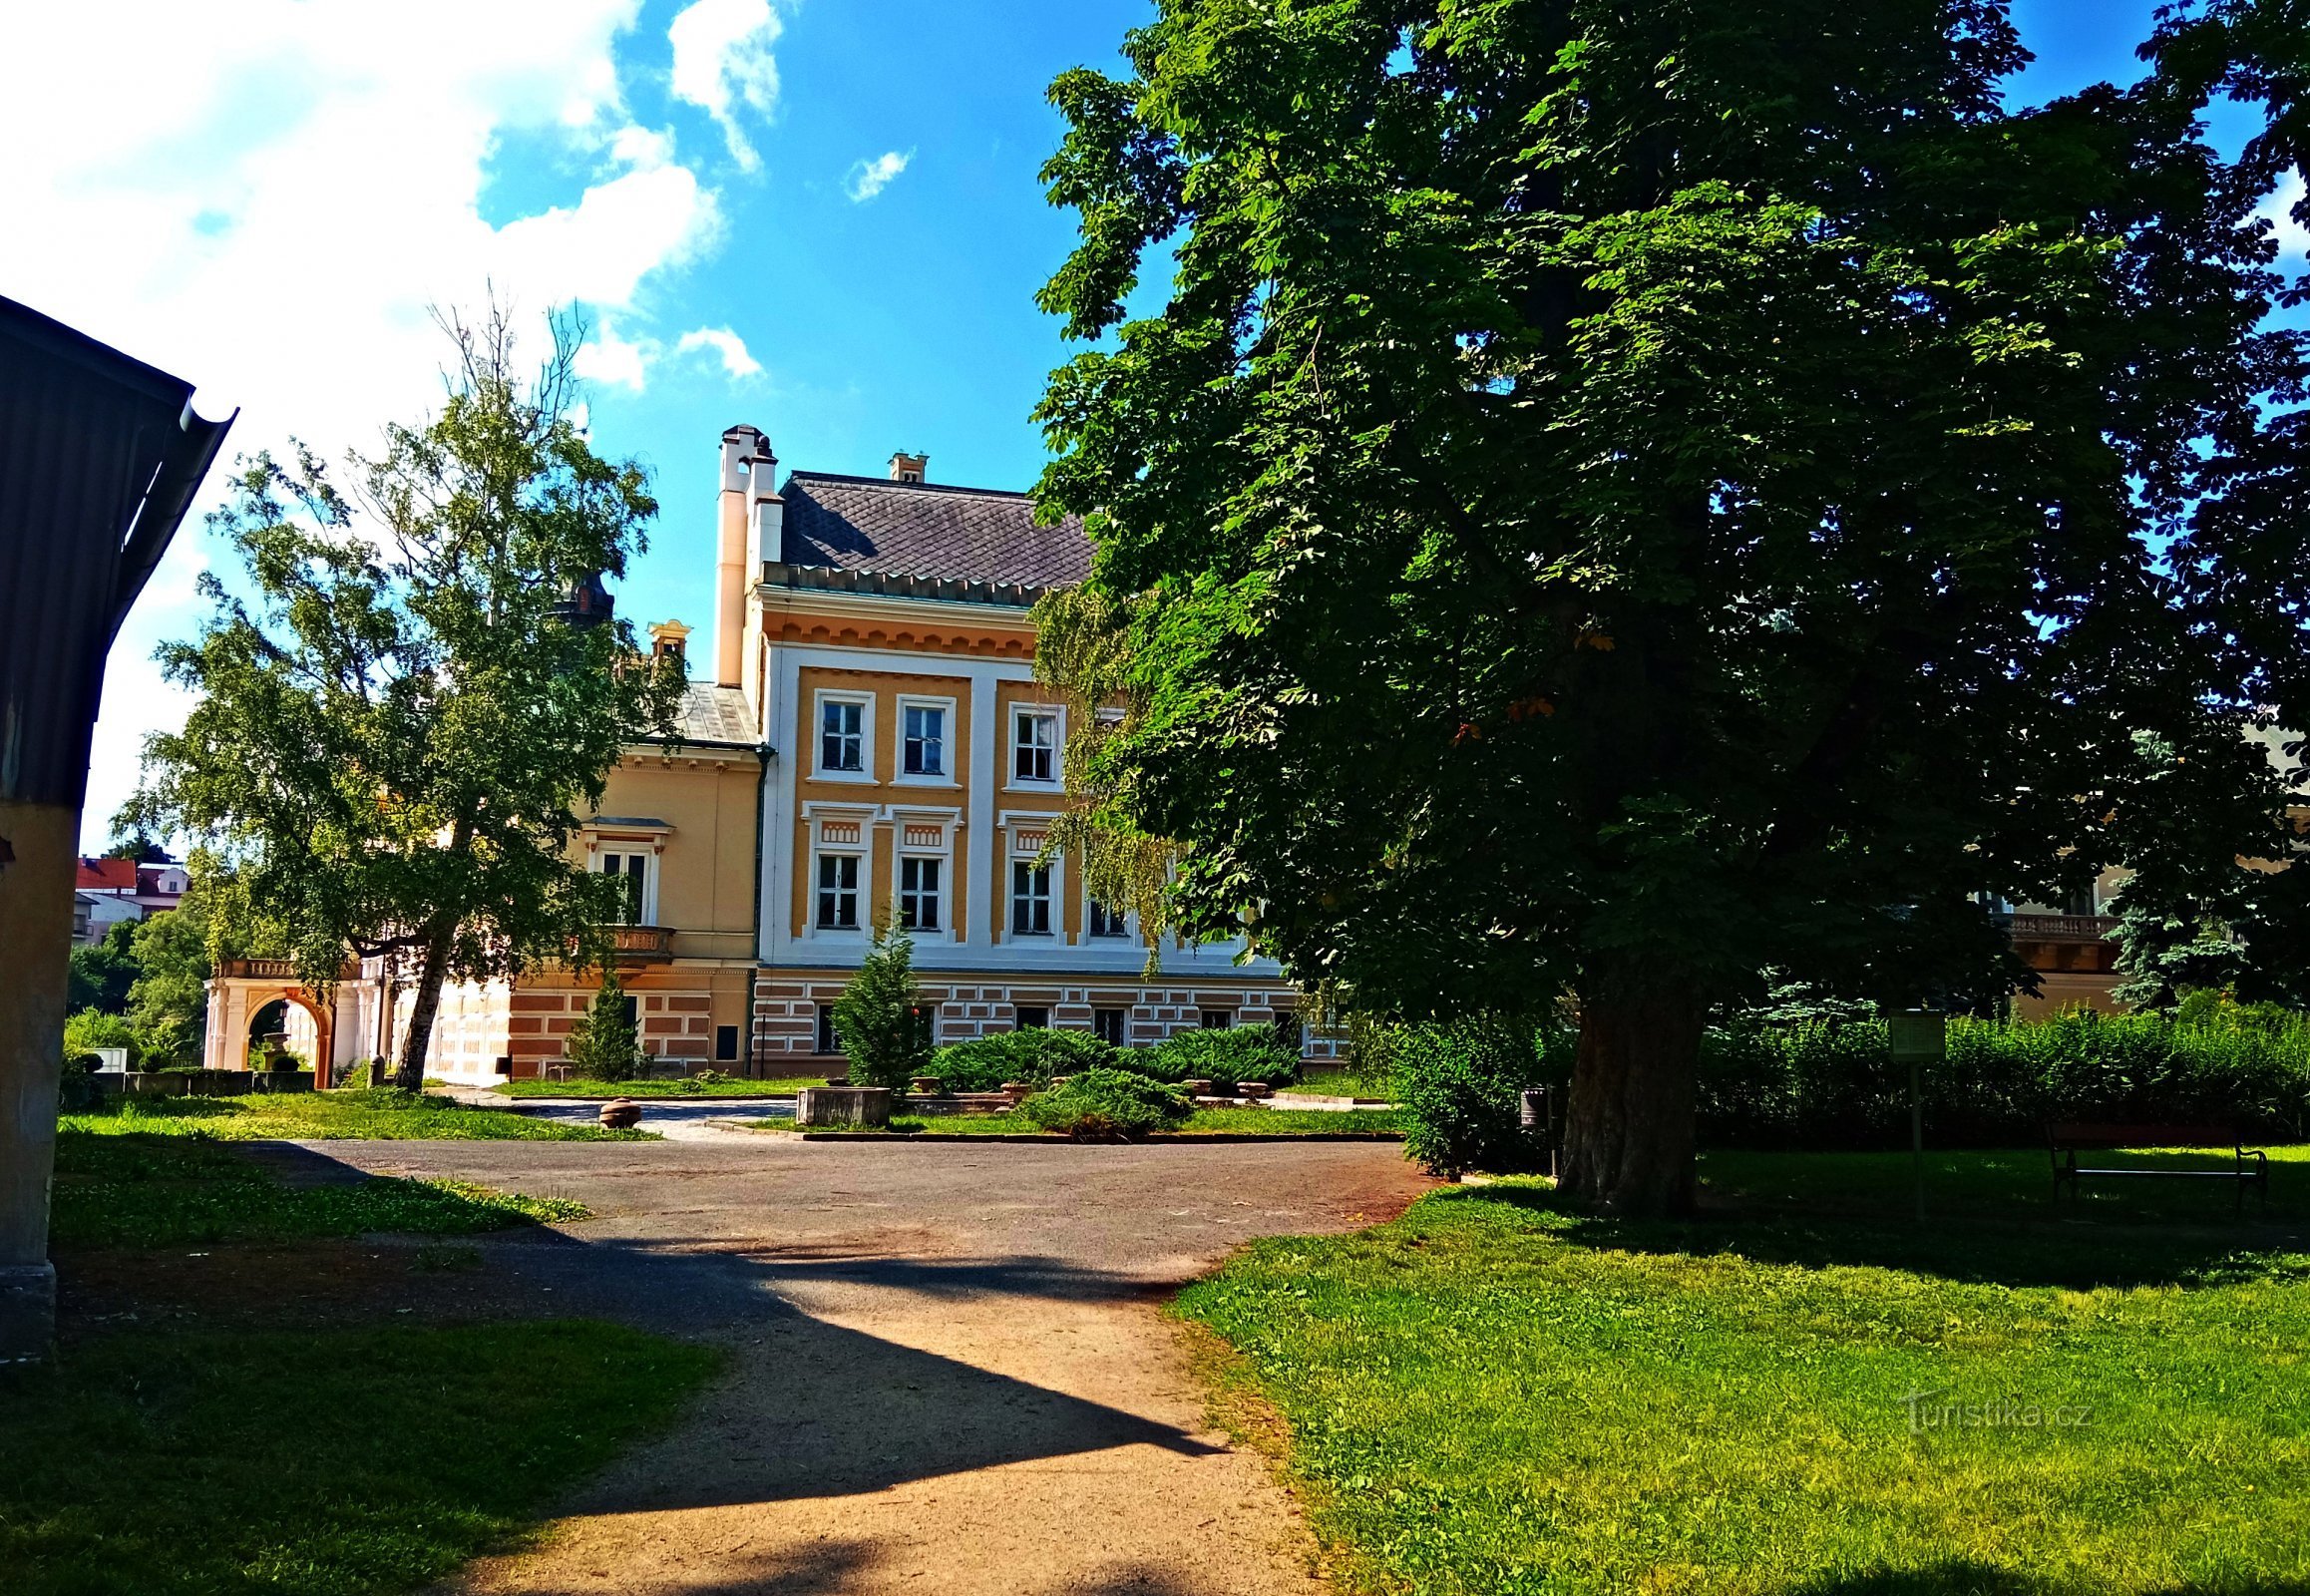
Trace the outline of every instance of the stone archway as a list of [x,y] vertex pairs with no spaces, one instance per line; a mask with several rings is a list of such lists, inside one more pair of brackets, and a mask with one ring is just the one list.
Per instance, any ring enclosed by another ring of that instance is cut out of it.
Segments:
[[209,1068],[246,1070],[250,1026],[259,1013],[274,1002],[291,1003],[311,1018],[315,1034],[314,1051],[315,1089],[328,1088],[335,1058],[335,1005],[321,1003],[303,987],[287,961],[245,960],[223,962],[209,984],[208,1021],[203,1063]]

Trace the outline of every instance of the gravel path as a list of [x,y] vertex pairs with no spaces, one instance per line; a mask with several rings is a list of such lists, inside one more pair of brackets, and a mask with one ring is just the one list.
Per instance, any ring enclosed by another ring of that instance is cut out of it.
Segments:
[[585,1488],[544,1550],[480,1563],[450,1589],[466,1592],[829,1593],[954,1592],[989,1596],[1248,1596],[1318,1592],[1311,1541],[1263,1461],[1208,1429],[1176,1329],[1160,1312],[1166,1295],[1254,1235],[1344,1230],[1389,1217],[1426,1185],[1390,1145],[1362,1143],[1113,1147],[1031,1144],[815,1143],[720,1136],[655,1143],[326,1143],[300,1155],[381,1172],[451,1177],[587,1202],[599,1217],[576,1227],[485,1243],[495,1273],[544,1313],[600,1314],[717,1342],[732,1354],[727,1376],[682,1426]]

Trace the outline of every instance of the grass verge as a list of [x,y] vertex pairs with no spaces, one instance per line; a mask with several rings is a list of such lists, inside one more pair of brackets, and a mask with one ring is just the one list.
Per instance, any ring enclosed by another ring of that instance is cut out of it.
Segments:
[[586,1218],[584,1205],[563,1199],[535,1198],[468,1184],[381,1177],[306,1186],[287,1185],[228,1146],[195,1136],[99,1135],[68,1127],[59,1135],[50,1225],[53,1242],[64,1247],[159,1247],[192,1242],[278,1241],[346,1237],[377,1232],[464,1235],[524,1224]]
[[700,1081],[659,1079],[620,1081],[578,1080],[560,1081],[527,1079],[501,1083],[492,1089],[509,1098],[711,1098],[787,1095],[806,1087],[824,1086],[826,1077],[822,1074],[805,1077]]
[[[1180,1127],[1163,1135],[1263,1133],[1317,1138],[1347,1134],[1399,1133],[1402,1125],[1395,1110],[1308,1110],[1235,1108],[1198,1110]],[[976,1114],[895,1115],[887,1128],[894,1133],[940,1136],[1000,1134],[1043,1137],[1054,1141],[1068,1139],[1059,1133],[1042,1131],[1018,1113]],[[795,1128],[784,1118],[751,1121],[762,1128]],[[832,1126],[810,1128],[816,1130],[859,1132],[870,1127]]]
[[519,1544],[545,1505],[635,1437],[668,1422],[716,1367],[711,1352],[599,1323],[563,1322],[416,1328],[337,1329],[221,1336],[123,1334],[78,1348],[58,1367],[0,1375],[0,1564],[10,1596],[223,1596],[262,1591],[344,1596],[415,1589],[485,1551]]
[[[1927,1229],[1878,1218],[1906,1201],[1905,1159],[1748,1155],[1707,1161],[1713,1177],[1774,1195],[1748,1217],[1652,1226],[1595,1221],[1561,1210],[1542,1185],[1516,1182],[1432,1193],[1400,1220],[1353,1236],[1265,1240],[1179,1298],[1180,1313],[1224,1337],[1240,1360],[1219,1380],[1219,1411],[1273,1408],[1342,1589],[1522,1596],[1624,1591],[1856,1596],[2041,1596],[2059,1592],[2297,1592],[2310,1580],[2310,1262],[2286,1227],[2232,1221],[2227,1196],[2134,1183],[2080,1221],[2045,1195],[2042,1154],[1941,1159],[1940,1203],[2003,1218],[1940,1217]],[[2010,1197],[2032,1179],[2036,1219],[2016,1223]],[[2160,1228],[2149,1221],[2194,1202],[2193,1224]],[[2274,1183],[2303,1179],[2297,1149]]]
[[464,1140],[499,1139],[616,1140],[655,1139],[640,1131],[612,1131],[593,1126],[561,1124],[504,1109],[476,1107],[451,1099],[384,1088],[222,1098],[202,1097],[128,1099],[99,1112],[65,1115],[60,1122],[67,1129],[96,1134],[190,1135],[222,1140],[278,1139],[287,1140],[380,1139]]

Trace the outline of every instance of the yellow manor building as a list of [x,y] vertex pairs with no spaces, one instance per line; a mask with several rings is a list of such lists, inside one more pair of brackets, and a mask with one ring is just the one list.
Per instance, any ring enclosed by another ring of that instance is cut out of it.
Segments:
[[[1064,855],[1041,860],[1051,818],[1064,802],[1059,773],[1070,713],[1036,688],[1029,606],[1044,590],[1087,577],[1092,550],[1078,521],[1038,527],[1025,494],[931,484],[925,455],[894,455],[888,479],[793,471],[782,483],[766,436],[742,425],[722,435],[713,659],[697,659],[680,622],[650,627],[653,649],[682,658],[691,676],[675,739],[629,747],[577,840],[588,868],[628,878],[629,923],[616,928],[617,968],[648,1053],[672,1065],[780,1078],[841,1067],[830,1007],[862,960],[876,923],[895,910],[913,933],[918,984],[941,1043],[1036,1024],[1088,1029],[1121,1044],[1146,1044],[1192,1026],[1285,1025],[1313,1058],[1333,1049],[1299,1024],[1294,991],[1271,961],[1241,958],[1239,946],[1164,947],[1153,978],[1135,919],[1092,901]],[[397,1052],[412,995],[376,962],[348,972],[328,1004],[316,1003],[279,964],[229,964],[211,984],[208,1065],[240,1067],[254,1028],[288,1030],[290,1048],[337,1063]],[[557,1060],[596,982],[548,969],[511,984],[453,987],[443,997],[427,1072],[460,1082],[536,1076]]]

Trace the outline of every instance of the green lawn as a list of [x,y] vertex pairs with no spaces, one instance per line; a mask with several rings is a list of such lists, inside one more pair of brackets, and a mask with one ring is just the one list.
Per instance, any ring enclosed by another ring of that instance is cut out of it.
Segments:
[[804,1088],[825,1085],[826,1076],[820,1075],[774,1079],[697,1081],[660,1079],[621,1081],[574,1080],[563,1082],[529,1079],[501,1083],[493,1089],[510,1098],[564,1097],[569,1098],[703,1098],[787,1095]]
[[2058,1592],[2301,1592],[2310,1586],[2310,1269],[2297,1229],[2310,1149],[2286,1149],[2272,1219],[2233,1220],[2227,1195],[2193,1186],[2139,1183],[2055,1210],[2041,1153],[1937,1156],[1931,1226],[1906,1223],[1907,1159],[1894,1155],[1712,1155],[1705,1172],[1743,1216],[1664,1225],[1613,1224],[1562,1212],[1540,1182],[1433,1193],[1395,1223],[1350,1236],[1258,1242],[1178,1304],[1236,1350],[1219,1368],[1220,1409],[1257,1434],[1264,1411],[1280,1413],[1317,1527],[1342,1560],[1340,1588],[1494,1596],[1687,1591],[1781,1596],[2046,1596]]
[[164,1246],[192,1242],[300,1240],[384,1232],[461,1235],[541,1221],[586,1218],[585,1206],[566,1199],[540,1199],[467,1184],[378,1177],[340,1184],[289,1186],[226,1144],[192,1135],[95,1134],[68,1127],[59,1134],[52,1214],[52,1239],[61,1246]]
[[[1175,1134],[1256,1133],[1319,1137],[1344,1134],[1400,1133],[1400,1122],[1395,1110],[1303,1110],[1230,1108],[1197,1110]],[[1043,1132],[1017,1113],[894,1116],[889,1128],[896,1132],[936,1136],[1005,1134],[1065,1139],[1054,1132]],[[751,1122],[763,1128],[793,1128],[790,1119],[765,1119]],[[864,1127],[811,1127],[815,1130],[855,1130]]]
[[593,1322],[549,1322],[439,1329],[386,1327],[222,1335],[126,1334],[75,1347],[60,1366],[0,1374],[0,1587],[13,1596],[239,1596],[262,1591],[331,1596],[414,1590],[485,1550],[520,1543],[545,1507],[638,1435],[668,1423],[716,1366],[712,1352]]
[[595,1126],[560,1124],[504,1109],[474,1107],[446,1098],[381,1088],[324,1092],[213,1098],[125,1099],[101,1112],[63,1115],[63,1127],[95,1134],[174,1134],[225,1140],[274,1139],[524,1139],[612,1140],[655,1139],[640,1131],[608,1131]]

